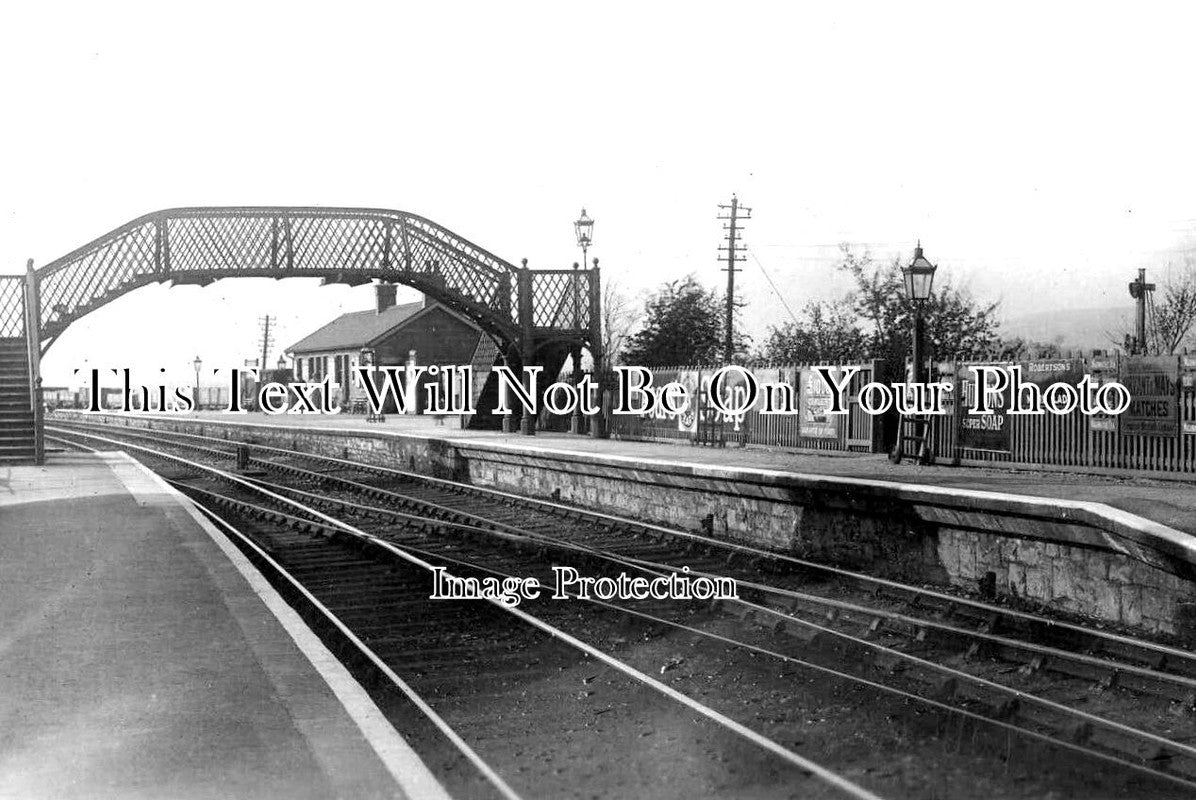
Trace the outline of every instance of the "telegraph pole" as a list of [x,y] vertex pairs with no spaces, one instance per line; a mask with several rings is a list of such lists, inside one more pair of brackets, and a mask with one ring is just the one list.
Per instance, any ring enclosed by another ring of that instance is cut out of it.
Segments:
[[259,367],[263,376],[268,366],[267,360],[271,342],[271,325],[276,319],[268,315],[259,319],[261,326],[261,359],[259,363]]
[[740,241],[740,223],[744,220],[750,219],[751,209],[738,204],[737,196],[733,195],[730,205],[720,204],[719,209],[730,213],[719,215],[718,219],[729,221],[724,226],[726,244],[719,248],[727,265],[724,271],[728,273],[727,280],[724,361],[730,365],[734,357],[734,311],[735,307],[734,292],[734,277],[737,270],[736,263],[745,260],[741,252],[748,248]]

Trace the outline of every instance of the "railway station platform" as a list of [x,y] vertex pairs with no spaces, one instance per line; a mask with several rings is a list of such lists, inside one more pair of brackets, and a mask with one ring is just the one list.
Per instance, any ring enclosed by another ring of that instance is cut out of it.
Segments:
[[439,784],[351,677],[243,556],[172,488],[123,453],[88,454],[58,452],[43,466],[0,469],[0,767],[0,798],[213,798],[446,797]]
[[[505,446],[575,454],[581,456],[605,456],[716,467],[728,470],[762,470],[909,485],[1018,495],[1028,497],[1100,503],[1196,536],[1196,474],[1183,481],[1158,477],[1096,475],[1080,472],[1046,471],[1017,467],[962,467],[917,465],[908,460],[899,465],[892,464],[884,454],[863,454],[832,451],[806,452],[757,446],[716,448],[691,446],[688,442],[649,442],[591,438],[563,433],[539,432],[534,437],[490,431],[459,429],[453,416],[440,421],[428,416],[388,415],[383,423],[370,423],[360,416],[340,415],[290,415],[283,417],[254,413],[232,416],[214,411],[178,417],[179,421],[199,419],[236,424],[284,425],[290,427],[383,433],[456,442],[501,443]],[[174,418],[157,414],[151,418],[162,422]]]

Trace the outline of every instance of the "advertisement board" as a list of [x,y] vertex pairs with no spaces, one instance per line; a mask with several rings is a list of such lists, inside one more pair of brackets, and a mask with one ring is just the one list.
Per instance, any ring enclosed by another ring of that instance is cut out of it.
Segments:
[[[957,385],[962,385],[964,401],[963,412],[959,418],[959,446],[968,449],[1007,453],[1011,451],[1010,417],[1007,412],[1011,404],[1011,391],[1007,386],[991,404],[993,413],[986,415],[977,415],[970,413],[977,405],[976,384],[972,367],[989,365],[959,365],[957,376]],[[996,386],[997,377],[989,376],[989,386]],[[1007,367],[1011,364],[998,364],[994,366]]]
[[[1092,356],[1086,363],[1087,373],[1091,376],[1092,382],[1098,386],[1119,380],[1119,368],[1117,356],[1112,355]],[[1098,413],[1089,417],[1089,427],[1092,432],[1116,433],[1118,429],[1118,421],[1119,417],[1103,413]]]
[[690,404],[686,411],[677,416],[677,426],[679,431],[696,434],[698,429],[698,422],[699,408],[702,402],[701,393],[706,388],[702,385],[701,374],[698,370],[683,370],[678,371],[676,380],[686,388],[690,400]]
[[[832,393],[830,388],[817,373],[810,369],[802,369],[799,376],[800,390],[799,406],[800,418],[799,427],[801,436],[815,438],[838,438],[841,422],[845,415],[833,415],[829,413],[832,400]],[[836,370],[831,373],[836,378],[840,373]]]
[[1178,359],[1174,356],[1131,356],[1122,360],[1121,382],[1129,391],[1131,399],[1129,407],[1122,416],[1121,431],[1125,435],[1178,436],[1180,419]]

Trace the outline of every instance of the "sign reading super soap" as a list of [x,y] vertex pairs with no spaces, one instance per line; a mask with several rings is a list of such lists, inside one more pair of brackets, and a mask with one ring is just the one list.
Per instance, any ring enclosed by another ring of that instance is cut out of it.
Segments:
[[[1012,398],[1008,380],[1000,381],[1001,372],[977,372],[974,365],[961,365],[957,381],[962,387],[963,407],[966,412],[959,421],[959,445],[967,449],[1006,453],[1011,451],[1011,422],[1009,414]],[[992,413],[981,415],[976,414],[979,404],[979,393],[982,389],[989,394],[986,405]],[[975,378],[977,374],[981,375],[986,385],[980,388]],[[1006,365],[992,365],[1004,370]]]

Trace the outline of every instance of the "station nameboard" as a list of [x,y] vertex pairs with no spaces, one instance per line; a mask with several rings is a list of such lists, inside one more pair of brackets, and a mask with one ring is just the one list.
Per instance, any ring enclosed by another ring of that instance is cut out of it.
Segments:
[[1175,356],[1132,356],[1122,360],[1121,382],[1128,389],[1131,399],[1130,405],[1122,416],[1121,433],[1130,435],[1177,436],[1180,429],[1178,360]]

